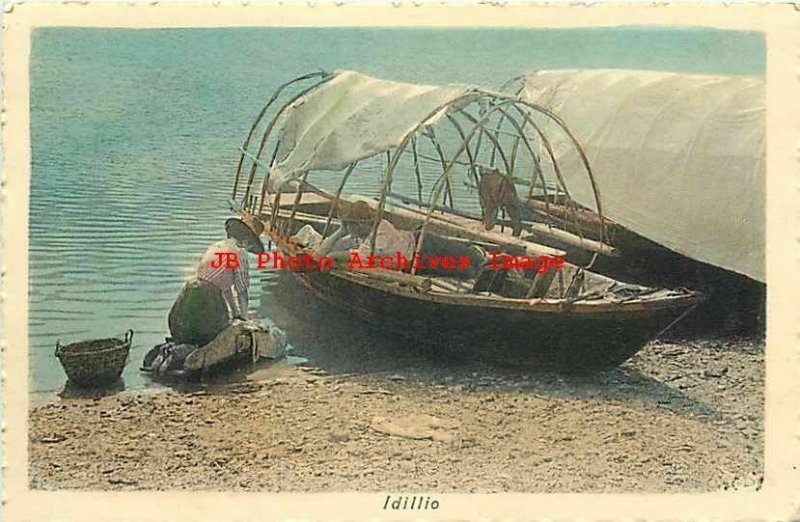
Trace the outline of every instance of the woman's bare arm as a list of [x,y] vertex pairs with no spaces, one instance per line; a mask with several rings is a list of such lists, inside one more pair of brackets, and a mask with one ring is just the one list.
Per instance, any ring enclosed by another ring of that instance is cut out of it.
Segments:
[[240,316],[239,302],[234,293],[233,287],[231,287],[226,290],[222,292],[224,299],[227,304],[230,311],[229,320]]
[[246,321],[247,317],[249,304],[249,298],[247,290],[237,292],[237,298],[238,310],[239,314],[238,317]]

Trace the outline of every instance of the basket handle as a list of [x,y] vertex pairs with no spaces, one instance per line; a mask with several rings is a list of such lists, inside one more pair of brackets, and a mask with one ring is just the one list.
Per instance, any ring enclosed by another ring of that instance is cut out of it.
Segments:
[[130,343],[132,340],[134,335],[134,331],[131,329],[130,329],[125,333],[125,337],[124,339],[126,343]]
[[55,348],[55,356],[60,358],[62,346],[61,345],[60,339],[58,339]]

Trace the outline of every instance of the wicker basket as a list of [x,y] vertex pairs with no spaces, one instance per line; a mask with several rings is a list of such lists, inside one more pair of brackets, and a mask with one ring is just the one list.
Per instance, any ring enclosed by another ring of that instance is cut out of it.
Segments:
[[115,382],[120,376],[127,361],[133,336],[133,330],[127,330],[124,340],[114,338],[82,341],[63,346],[57,341],[55,352],[70,381],[80,386],[98,386],[105,385]]

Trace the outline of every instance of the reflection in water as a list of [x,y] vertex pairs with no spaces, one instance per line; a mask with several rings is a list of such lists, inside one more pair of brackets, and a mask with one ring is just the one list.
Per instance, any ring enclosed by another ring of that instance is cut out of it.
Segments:
[[286,334],[294,350],[293,354],[305,356],[311,364],[321,367],[331,373],[358,373],[390,370],[417,364],[424,360],[435,359],[435,355],[425,351],[410,341],[379,325],[368,323],[315,297],[306,289],[288,271],[263,271],[261,277],[261,298],[258,315],[271,318]]
[[57,395],[63,399],[90,398],[99,398],[119,393],[125,389],[125,383],[123,379],[119,378],[114,382],[103,386],[93,387],[85,387],[79,386],[68,380],[65,383],[63,388]]

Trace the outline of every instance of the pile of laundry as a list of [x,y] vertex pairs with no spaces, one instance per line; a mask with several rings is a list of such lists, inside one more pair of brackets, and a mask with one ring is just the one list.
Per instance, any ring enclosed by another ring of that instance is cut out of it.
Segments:
[[287,343],[285,333],[275,326],[265,327],[253,321],[236,320],[218,334],[214,339],[204,346],[176,343],[167,336],[165,342],[154,347],[144,357],[141,371],[149,373],[155,378],[180,378],[208,371],[220,366],[233,363],[256,362],[262,359],[280,359],[285,355]]

